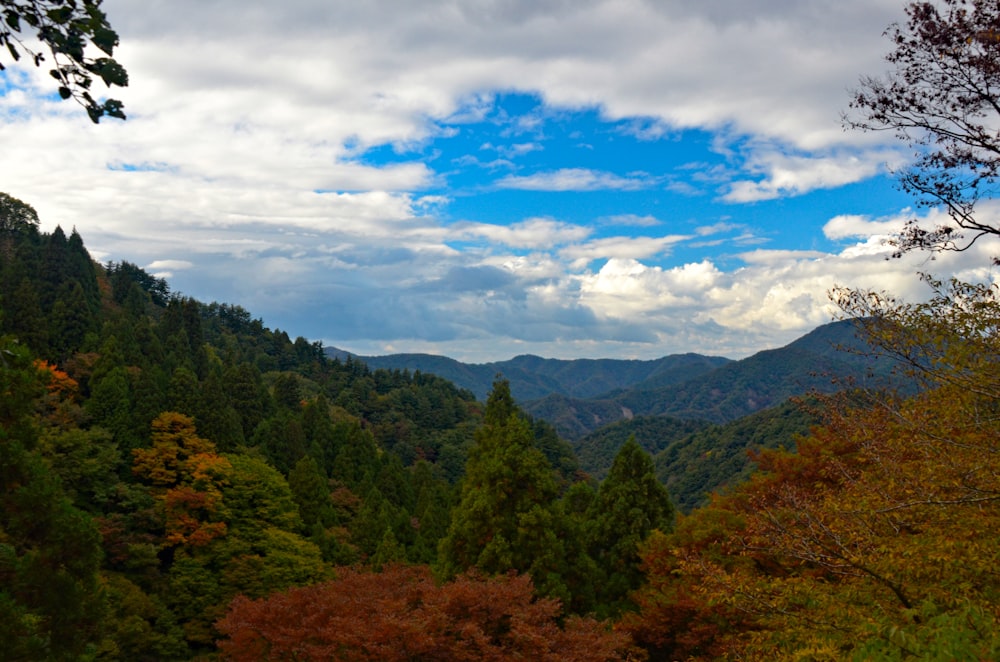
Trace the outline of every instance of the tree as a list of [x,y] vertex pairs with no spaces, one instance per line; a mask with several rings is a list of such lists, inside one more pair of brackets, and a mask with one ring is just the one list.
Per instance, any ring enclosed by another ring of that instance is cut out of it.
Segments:
[[886,58],[894,68],[885,78],[864,77],[850,104],[861,116],[844,116],[845,126],[870,131],[891,130],[915,150],[915,163],[900,176],[905,191],[916,194],[926,207],[943,205],[954,225],[943,224],[929,231],[912,220],[894,240],[898,255],[913,249],[964,251],[983,235],[1000,235],[1000,226],[975,216],[975,206],[981,197],[990,195],[1000,176],[1000,138],[995,130],[1000,118],[1000,7],[994,0],[943,0],[939,3],[911,2],[905,10],[909,18],[906,26],[892,25],[887,32],[896,47]]
[[[93,122],[98,123],[103,116],[125,119],[122,102],[114,99],[98,100],[91,95],[91,87],[95,77],[100,78],[106,86],[128,86],[128,72],[111,56],[120,39],[100,7],[102,0],[0,0],[0,45],[5,47],[15,62],[26,54],[37,67],[45,60],[44,53],[33,51],[25,42],[25,33],[29,28],[46,47],[51,55],[53,67],[49,73],[58,83],[58,93],[62,99],[73,99],[83,106]],[[107,56],[90,57],[86,52],[91,44]],[[0,61],[0,72],[5,68]]]
[[623,659],[629,639],[591,619],[570,617],[561,628],[557,623],[560,610],[557,600],[534,598],[531,582],[526,576],[505,575],[491,580],[467,574],[439,587],[426,567],[390,566],[380,573],[366,573],[342,567],[335,581],[292,590],[255,601],[239,596],[216,627],[227,637],[218,644],[223,659],[238,662],[264,659],[337,660],[393,662],[407,660],[450,661],[497,661],[515,659],[550,661],[574,660],[580,662]]
[[470,451],[462,486],[460,501],[453,511],[448,535],[441,543],[441,562],[447,574],[454,575],[473,567],[490,574],[512,571],[526,572],[541,565],[558,542],[553,534],[552,507],[557,493],[553,469],[541,451],[536,448],[530,424],[518,411],[506,380],[497,380],[489,397],[482,426],[476,433],[476,443]]
[[0,233],[7,233],[18,232],[30,227],[38,228],[39,218],[35,209],[30,205],[5,193],[0,193]]
[[589,518],[592,523],[590,553],[604,574],[595,589],[601,606],[613,613],[628,607],[627,595],[639,587],[643,578],[640,568],[639,545],[655,530],[668,531],[673,522],[673,507],[666,489],[657,479],[651,457],[643,450],[632,435],[624,444],[615,458],[608,476],[601,484],[598,493],[589,508]]
[[167,548],[177,545],[201,546],[226,533],[226,521],[221,521],[221,485],[224,481],[225,472],[231,468],[228,460],[217,455],[212,442],[198,436],[192,419],[176,412],[164,412],[152,422],[151,447],[133,449],[133,474],[149,484],[163,514],[165,531],[163,546]]

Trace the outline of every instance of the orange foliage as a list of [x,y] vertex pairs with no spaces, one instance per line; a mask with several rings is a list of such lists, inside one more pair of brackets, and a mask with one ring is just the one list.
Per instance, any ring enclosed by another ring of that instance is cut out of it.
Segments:
[[68,399],[75,398],[78,392],[78,383],[73,379],[64,371],[44,360],[38,359],[34,361],[35,368],[43,373],[48,392],[53,395]]
[[42,381],[46,388],[46,392],[36,403],[37,410],[44,418],[47,424],[53,425],[63,428],[68,428],[79,424],[82,414],[81,408],[77,403],[79,391],[79,384],[64,371],[44,360],[34,360],[34,366],[39,373]]
[[382,573],[369,573],[343,568],[337,581],[292,590],[255,601],[239,596],[216,627],[228,637],[218,643],[223,660],[247,662],[265,659],[329,660],[394,662],[403,660],[496,661],[513,659],[580,662],[622,659],[629,642],[625,635],[611,631],[595,620],[570,617],[562,628],[556,623],[560,612],[558,600],[534,598],[530,577],[514,575],[490,579],[469,575],[460,576],[454,581],[438,587],[427,567],[390,566]]
[[950,619],[957,605],[971,605],[990,618],[1000,617],[995,598],[1000,592],[995,570],[996,531],[1000,529],[1000,472],[997,467],[997,404],[950,384],[906,400],[884,397],[863,407],[831,401],[826,424],[798,443],[798,452],[770,451],[756,456],[762,471],[747,484],[679,522],[675,534],[653,538],[643,551],[649,583],[633,598],[642,613],[626,617],[623,626],[651,650],[673,658],[710,659],[725,657],[752,659],[808,653],[808,659],[842,659],[861,642],[881,635],[893,646],[895,633],[905,630],[933,641],[935,636],[917,610]]
[[229,461],[216,454],[213,443],[197,435],[192,419],[176,412],[164,412],[152,422],[152,447],[134,449],[133,473],[151,483],[164,518],[165,544],[202,546],[214,539],[225,535],[227,528],[225,522],[217,521],[222,499],[221,487],[225,484],[225,475],[230,466]]

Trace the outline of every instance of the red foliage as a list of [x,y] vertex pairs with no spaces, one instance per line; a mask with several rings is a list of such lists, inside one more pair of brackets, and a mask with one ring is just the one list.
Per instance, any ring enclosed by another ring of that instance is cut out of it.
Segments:
[[513,575],[490,579],[467,575],[438,587],[426,567],[391,566],[379,574],[340,569],[338,580],[303,588],[297,588],[256,601],[240,596],[233,601],[226,616],[216,626],[228,638],[218,643],[222,659],[240,662],[274,659],[366,661],[390,662],[408,660],[483,661],[517,659],[543,661],[602,661],[622,658],[630,640],[592,619],[570,618],[561,629],[557,623],[560,610],[558,600],[534,598],[530,577]]

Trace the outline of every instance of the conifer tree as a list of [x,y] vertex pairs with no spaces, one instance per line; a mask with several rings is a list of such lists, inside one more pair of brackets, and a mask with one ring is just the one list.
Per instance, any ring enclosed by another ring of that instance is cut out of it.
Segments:
[[591,552],[603,575],[597,586],[598,600],[603,610],[614,613],[628,607],[627,594],[640,586],[642,579],[640,567],[639,546],[654,529],[666,530],[671,526],[674,512],[667,490],[656,478],[653,460],[631,436],[619,451],[589,510],[590,519],[592,523]]
[[536,448],[530,424],[519,412],[511,396],[507,380],[497,380],[488,399],[483,426],[476,432],[474,445],[470,452],[462,485],[460,501],[453,511],[448,534],[439,548],[441,568],[449,577],[474,567],[494,575],[508,571],[533,572],[538,588],[544,592],[563,592],[544,585],[550,577],[551,565],[546,562],[554,556],[560,556],[559,543],[554,534],[552,506],[557,494],[554,472],[542,452]]

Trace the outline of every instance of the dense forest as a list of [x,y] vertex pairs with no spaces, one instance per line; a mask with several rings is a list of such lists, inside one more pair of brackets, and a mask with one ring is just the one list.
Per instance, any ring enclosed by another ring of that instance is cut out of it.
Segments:
[[[298,586],[339,592],[338,582],[361,582],[373,600],[390,600],[401,584],[427,595],[420,602],[458,600],[433,618],[459,619],[439,634],[441,652],[464,646],[470,659],[523,649],[533,657],[574,645],[599,660],[627,651],[629,638],[592,618],[619,614],[639,582],[638,544],[655,528],[668,529],[674,513],[665,489],[656,482],[651,458],[633,443],[624,447],[601,486],[579,469],[574,451],[545,422],[527,417],[514,403],[506,381],[498,379],[485,405],[441,378],[417,372],[370,370],[360,361],[328,359],[318,344],[269,329],[239,306],[200,302],[171,292],[168,284],[129,262],[96,264],[76,231],[43,233],[31,205],[3,194],[0,285],[3,493],[0,503],[0,612],[8,659],[192,659],[220,654],[244,660],[248,644],[234,612]],[[373,642],[361,640],[346,645],[352,659],[388,659]],[[521,627],[546,632],[546,645],[520,643]],[[493,590],[513,596],[497,614],[488,613]],[[526,619],[504,637],[510,618]],[[431,618],[405,609],[397,618]],[[636,522],[622,516],[632,510],[643,514]],[[361,628],[357,611],[347,629]]]

